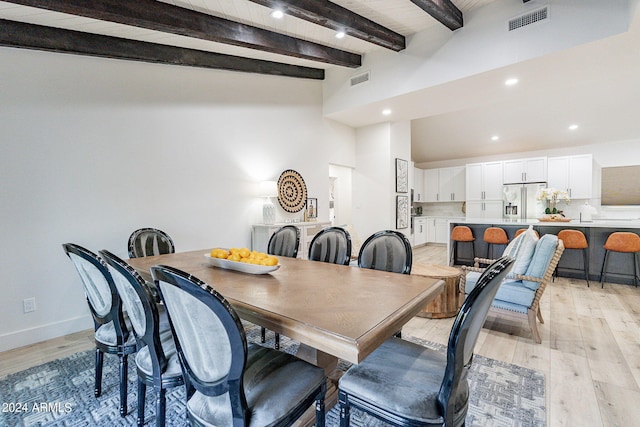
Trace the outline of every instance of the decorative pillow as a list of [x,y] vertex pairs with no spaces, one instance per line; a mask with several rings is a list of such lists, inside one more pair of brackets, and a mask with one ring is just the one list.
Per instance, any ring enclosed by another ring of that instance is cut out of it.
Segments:
[[[558,245],[558,239],[556,235],[550,234],[545,234],[540,239],[536,245],[535,251],[525,275],[538,278],[542,278],[549,265]],[[540,284],[539,282],[523,281],[523,285],[532,290],[537,290]]]
[[516,274],[523,275],[527,271],[535,250],[538,239],[531,224],[526,231],[521,234],[508,245],[503,254],[505,256],[509,256],[515,259],[515,261],[510,276]]

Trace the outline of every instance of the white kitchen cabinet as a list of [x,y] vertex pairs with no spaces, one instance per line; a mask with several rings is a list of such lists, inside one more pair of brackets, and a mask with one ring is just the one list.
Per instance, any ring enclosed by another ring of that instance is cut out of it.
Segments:
[[414,168],[414,173],[413,178],[414,182],[413,186],[414,192],[414,197],[413,202],[424,202],[424,169]]
[[414,217],[414,242],[413,246],[419,246],[423,245],[427,243],[427,217]]
[[438,169],[439,185],[439,201],[465,201],[465,188],[466,184],[465,179],[465,167],[450,167],[448,168],[442,168]]
[[503,214],[503,200],[487,200],[485,201],[466,201],[466,218],[502,218]]
[[467,164],[465,173],[466,193],[465,193],[467,202],[472,201],[495,200],[502,200],[503,174],[503,162],[488,162],[484,163]]
[[504,161],[504,171],[503,169],[504,179],[503,183],[541,182],[547,182],[547,157],[539,157],[537,158],[532,158]]
[[465,176],[466,167],[451,167],[447,168],[430,169],[424,170],[424,190],[426,202],[440,202],[465,201],[465,191],[466,187]]
[[268,243],[272,234],[281,227],[287,225],[295,225],[300,231],[300,240],[298,250],[298,258],[307,259],[310,243],[314,236],[322,229],[331,225],[331,222],[300,222],[296,223],[282,223],[271,225],[257,224],[253,225],[252,236],[252,250],[263,252],[267,252]]
[[435,223],[435,243],[441,243],[446,244],[448,240],[449,236],[449,229],[448,225],[449,221],[447,218],[436,218]]
[[437,202],[439,193],[439,173],[438,169],[425,169],[424,172],[424,196],[425,202]]
[[548,186],[567,191],[571,199],[588,199],[592,198],[593,173],[593,161],[591,153],[583,155],[554,157],[548,158]]

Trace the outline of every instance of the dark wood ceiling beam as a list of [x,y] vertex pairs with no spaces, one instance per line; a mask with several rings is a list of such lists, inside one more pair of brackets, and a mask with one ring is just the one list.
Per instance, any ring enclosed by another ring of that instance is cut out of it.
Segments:
[[0,46],[32,49],[92,56],[157,63],[246,72],[321,80],[324,79],[324,69],[305,67],[203,51],[88,33],[0,19]]
[[255,27],[153,0],[137,0],[133,1],[107,0],[9,0],[7,2],[107,21],[216,42],[222,43],[336,65],[354,68],[361,66],[360,55]]
[[338,31],[342,31],[346,34],[395,51],[405,50],[406,44],[405,37],[379,24],[338,5],[326,0],[249,0],[255,3],[274,9],[280,9],[286,14],[301,19]]
[[451,30],[457,30],[463,26],[463,13],[453,4],[451,0],[410,0],[415,4]]

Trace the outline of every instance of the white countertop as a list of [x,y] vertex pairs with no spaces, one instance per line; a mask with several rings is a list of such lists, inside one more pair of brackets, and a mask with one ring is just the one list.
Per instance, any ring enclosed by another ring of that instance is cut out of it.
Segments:
[[564,227],[570,226],[573,227],[598,228],[615,228],[640,229],[640,219],[635,219],[631,220],[625,219],[595,219],[590,222],[581,222],[578,220],[573,220],[569,222],[553,222],[541,221],[537,219],[523,220],[519,219],[489,218],[467,218],[454,221],[459,224],[469,224],[512,225],[519,225],[526,226],[530,225],[539,226]]

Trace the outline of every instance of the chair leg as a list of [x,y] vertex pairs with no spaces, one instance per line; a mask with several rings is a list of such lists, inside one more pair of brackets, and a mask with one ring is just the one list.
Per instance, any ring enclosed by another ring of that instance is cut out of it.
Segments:
[[583,248],[584,271],[585,273],[585,279],[587,283],[587,286],[590,287],[589,280],[588,265],[589,267],[588,258],[588,250]]
[[340,406],[340,427],[349,427],[350,423],[350,407],[347,401],[347,397],[343,392],[339,392],[338,402]]
[[103,353],[100,349],[96,349],[95,358],[95,384],[94,393],[95,397],[99,397],[101,395],[103,360]]
[[320,399],[316,400],[316,422],[315,426],[318,427],[324,427],[325,425],[325,404],[324,397]]
[[280,348],[280,337],[279,333],[275,333],[275,343],[274,348],[277,350],[281,349]]
[[123,418],[127,415],[127,411],[128,407],[127,402],[127,390],[128,386],[127,383],[128,361],[128,355],[121,355],[120,358],[120,414]]
[[165,427],[166,405],[166,389],[161,387],[156,390],[157,397],[156,402],[156,427]]
[[638,262],[638,256],[637,258],[638,253],[633,253],[634,261],[634,284],[637,289],[638,285],[638,273],[639,269]]
[[609,252],[609,250],[606,250],[600,275],[601,288],[604,288],[604,282],[606,279],[606,268],[608,260]]
[[534,341],[539,344],[541,343],[541,338],[539,332],[537,328],[536,319],[536,312],[530,309],[528,312],[528,319],[529,323],[532,333]]
[[261,343],[265,343],[266,339],[266,329],[263,327],[261,327]]
[[541,313],[540,308],[538,305],[537,313],[537,317],[541,324],[544,324],[544,320]]
[[146,387],[146,383],[141,379],[143,378],[138,378],[137,403],[137,427],[143,427],[145,419],[144,413],[145,409]]

